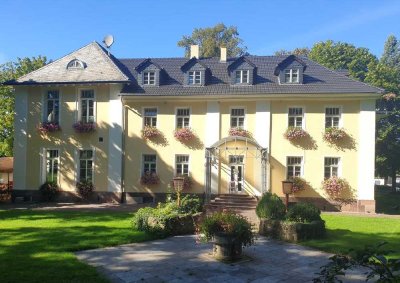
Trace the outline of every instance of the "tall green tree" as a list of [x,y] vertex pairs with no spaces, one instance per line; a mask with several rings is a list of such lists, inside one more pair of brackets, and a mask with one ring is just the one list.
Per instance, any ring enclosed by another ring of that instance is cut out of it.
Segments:
[[384,45],[384,50],[382,56],[380,60],[381,63],[391,67],[398,68],[400,68],[400,44],[397,39],[394,35],[390,35],[387,39]]
[[[13,87],[0,85],[0,156],[12,156],[13,154],[14,121],[14,107],[15,101]],[[13,79],[17,79],[19,77],[35,70],[43,66],[47,63],[46,57],[42,56],[30,58],[18,58],[16,62],[10,62],[0,65],[0,84]]]
[[276,57],[277,56],[292,55],[304,56],[308,57],[309,56],[310,50],[308,47],[303,47],[299,48],[296,48],[292,50],[288,50],[282,49],[275,52]]
[[191,35],[183,36],[181,40],[177,42],[177,46],[185,48],[185,57],[190,57],[190,45],[200,45],[200,57],[218,57],[220,54],[220,47],[227,47],[227,57],[233,57],[240,56],[246,54],[247,47],[243,45],[243,40],[239,36],[238,28],[234,26],[226,27],[223,23],[219,23],[213,27],[201,28],[195,28]]
[[335,42],[331,40],[314,44],[309,53],[309,58],[332,70],[345,69],[349,70],[349,73],[351,77],[361,81],[364,81],[368,71],[368,66],[370,63],[377,62],[377,57],[370,53],[367,48],[357,48],[352,44],[341,42]]

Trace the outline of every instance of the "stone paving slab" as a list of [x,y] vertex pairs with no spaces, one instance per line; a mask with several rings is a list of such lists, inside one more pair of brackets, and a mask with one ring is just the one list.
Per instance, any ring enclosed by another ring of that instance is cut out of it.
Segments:
[[[160,240],[78,252],[76,254],[79,259],[95,267],[113,282],[117,283],[150,282],[227,282],[231,283],[242,282],[310,282],[316,277],[315,273],[319,271],[319,267],[327,263],[330,254],[293,244],[270,240],[259,236],[255,245],[244,249],[244,254],[250,259],[234,264],[228,264],[217,261],[210,255],[212,244],[197,244],[194,236],[189,236],[178,236]],[[358,271],[345,278],[344,282],[365,282]]]

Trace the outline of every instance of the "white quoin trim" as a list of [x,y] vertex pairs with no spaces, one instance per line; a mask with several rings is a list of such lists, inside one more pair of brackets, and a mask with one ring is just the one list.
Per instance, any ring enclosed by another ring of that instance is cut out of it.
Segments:
[[[206,122],[205,133],[205,146],[208,147],[212,146],[216,142],[220,140],[220,106],[218,101],[208,101],[207,104]],[[218,194],[218,185],[219,181],[218,172],[218,166],[211,166],[211,194]]]
[[122,151],[123,117],[123,109],[121,100],[119,96],[120,90],[121,92],[122,85],[118,84],[111,84],[110,87],[109,114],[109,135],[108,139],[109,144],[108,153],[108,191],[113,192],[121,192],[122,172]]
[[15,130],[14,139],[14,169],[13,174],[14,186],[13,190],[23,190],[27,189],[26,186],[26,169],[27,159],[26,161],[27,153],[27,128],[28,106],[28,96],[27,92],[25,88],[16,87],[15,94],[15,109],[14,132]]
[[358,173],[358,187],[357,194],[359,200],[374,200],[374,181],[375,147],[375,100],[361,100],[360,103],[359,128],[359,140],[358,163],[359,172]]

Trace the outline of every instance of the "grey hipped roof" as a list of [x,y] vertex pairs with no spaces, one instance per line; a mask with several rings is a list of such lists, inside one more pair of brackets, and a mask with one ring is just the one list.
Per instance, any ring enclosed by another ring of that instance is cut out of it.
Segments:
[[304,77],[303,84],[279,84],[278,78],[274,73],[277,66],[288,57],[286,56],[244,56],[255,65],[256,73],[253,85],[232,85],[227,68],[238,58],[230,58],[225,62],[220,62],[219,58],[207,58],[197,59],[210,70],[205,86],[190,86],[184,85],[184,77],[181,67],[188,62],[188,58],[152,58],[151,61],[159,66],[163,69],[163,83],[158,86],[148,86],[144,87],[137,84],[137,73],[134,69],[145,60],[145,58],[131,59],[118,59],[120,63],[120,67],[132,82],[124,87],[122,91],[122,95],[131,96],[154,95],[152,96],[199,95],[224,95],[247,94],[272,94],[341,93],[381,93],[383,90],[352,79],[328,69],[305,57],[298,57],[307,67],[304,71]]

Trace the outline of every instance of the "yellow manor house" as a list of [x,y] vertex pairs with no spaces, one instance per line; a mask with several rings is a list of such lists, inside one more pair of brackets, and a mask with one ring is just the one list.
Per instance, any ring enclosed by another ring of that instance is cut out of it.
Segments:
[[375,103],[382,90],[351,79],[344,74],[332,71],[302,56],[245,56],[228,59],[226,49],[222,47],[220,58],[199,58],[199,46],[192,46],[190,58],[151,58],[117,59],[98,43],[93,42],[35,71],[7,84],[14,86],[16,103],[14,158],[14,196],[29,196],[35,199],[41,197],[38,188],[47,181],[57,182],[62,191],[60,199],[76,198],[76,182],[89,181],[94,184],[96,201],[154,201],[165,198],[170,182],[177,176],[185,176],[189,180],[183,192],[201,194],[207,202],[219,194],[239,194],[259,196],[268,190],[283,197],[282,181],[288,179],[304,181],[301,189],[290,195],[290,200],[314,202],[322,209],[333,209],[337,206],[323,185],[324,180],[337,177],[348,181],[348,191],[342,193],[341,199],[355,200],[342,206],[342,210],[363,211],[374,211]]

